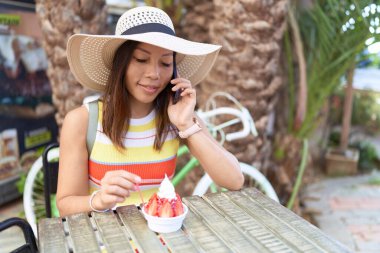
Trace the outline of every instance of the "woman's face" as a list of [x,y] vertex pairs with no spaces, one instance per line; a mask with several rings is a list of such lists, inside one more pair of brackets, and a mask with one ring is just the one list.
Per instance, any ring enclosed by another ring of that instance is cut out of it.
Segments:
[[166,86],[171,79],[173,72],[173,52],[169,50],[161,48],[145,43],[139,43],[133,53],[129,66],[126,71],[126,81],[127,89],[134,99],[136,103],[151,104],[158,95]]

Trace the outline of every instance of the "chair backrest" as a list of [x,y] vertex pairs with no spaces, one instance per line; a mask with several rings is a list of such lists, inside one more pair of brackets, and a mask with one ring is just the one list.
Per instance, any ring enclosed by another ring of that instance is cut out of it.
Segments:
[[29,223],[25,220],[17,217],[13,217],[0,222],[0,231],[2,231],[14,226],[16,226],[20,227],[23,233],[25,240],[25,244],[12,251],[12,253],[33,253],[38,252],[36,241],[34,236],[33,231]]
[[42,156],[43,158],[43,163],[44,185],[44,193],[45,201],[46,213],[46,217],[51,218],[52,216],[52,208],[50,198],[51,194],[55,194],[57,191],[58,176],[59,162],[58,160],[50,160],[49,157],[49,153],[50,151],[59,147],[59,143],[53,143],[49,145],[45,148],[45,149]]

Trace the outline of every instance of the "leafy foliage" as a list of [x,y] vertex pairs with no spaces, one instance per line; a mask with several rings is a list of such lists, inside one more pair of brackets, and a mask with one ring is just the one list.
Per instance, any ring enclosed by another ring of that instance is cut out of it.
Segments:
[[[307,66],[307,79],[308,91],[306,115],[305,119],[300,129],[294,133],[297,137],[304,138],[309,136],[316,126],[315,122],[318,118],[320,110],[328,98],[341,83],[341,79],[349,68],[355,63],[357,55],[366,47],[365,43],[367,39],[375,36],[370,30],[370,21],[375,18],[376,13],[367,15],[363,15],[364,11],[370,4],[374,4],[374,1],[366,1],[346,0],[340,1],[328,0],[314,1],[314,5],[309,9],[298,9],[298,24],[301,34]],[[295,117],[295,109],[296,100],[290,101],[291,115],[289,122],[289,131],[293,131],[291,126]],[[297,80],[294,76],[294,69],[288,70],[289,80]],[[292,89],[289,96],[294,98],[295,89]],[[287,57],[292,59],[292,54],[288,52]],[[293,83],[288,87],[296,87]],[[288,63],[293,61],[288,59]]]
[[369,66],[375,67],[380,69],[380,56],[376,54],[373,54],[369,55],[370,62]]
[[377,154],[376,148],[371,143],[367,142],[356,142],[350,145],[350,146],[355,148],[359,150],[359,160],[358,165],[360,170],[365,171],[370,171],[374,169],[380,169],[380,159]]

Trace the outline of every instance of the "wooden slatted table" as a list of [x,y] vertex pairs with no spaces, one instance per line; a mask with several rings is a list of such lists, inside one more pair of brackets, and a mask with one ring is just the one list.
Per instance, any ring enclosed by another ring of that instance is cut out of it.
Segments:
[[119,207],[114,212],[100,213],[83,213],[61,218],[42,219],[38,224],[39,252],[135,252],[135,248],[140,252],[273,252],[350,252],[349,250],[314,226],[284,207],[268,198],[254,188],[247,188],[240,191],[233,191],[206,195],[202,197],[192,196],[183,199],[184,203],[190,208],[181,230],[172,233],[160,234],[151,231],[139,209],[134,205]]

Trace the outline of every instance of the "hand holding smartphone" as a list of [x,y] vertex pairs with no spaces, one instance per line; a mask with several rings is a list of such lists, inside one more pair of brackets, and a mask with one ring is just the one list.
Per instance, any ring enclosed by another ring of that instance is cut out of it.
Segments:
[[[180,100],[181,96],[180,97],[182,90],[183,89],[179,89],[174,92],[172,92],[172,98],[173,104],[175,104]],[[173,55],[173,75],[172,79],[178,78],[177,77],[177,72],[175,56],[176,56],[176,52],[174,52]]]

